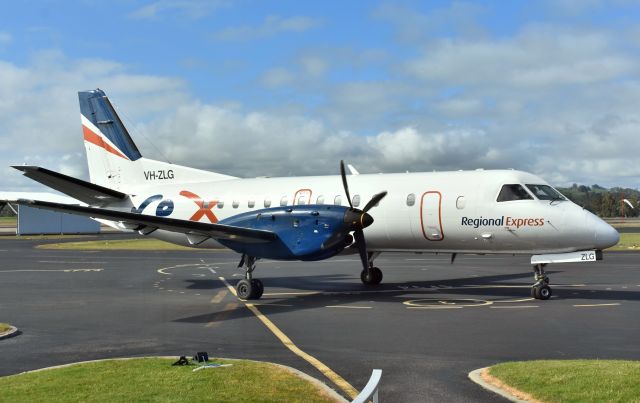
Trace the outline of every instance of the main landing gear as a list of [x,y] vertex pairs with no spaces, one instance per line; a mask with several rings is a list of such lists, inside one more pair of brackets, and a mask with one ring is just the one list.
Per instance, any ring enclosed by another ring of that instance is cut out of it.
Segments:
[[257,257],[243,255],[237,268],[245,267],[245,278],[239,281],[236,286],[236,292],[238,297],[245,300],[258,299],[262,296],[264,289],[263,283],[258,279],[253,279],[252,274],[256,267]]
[[368,285],[376,285],[380,284],[383,278],[383,273],[378,267],[374,267],[373,264],[374,261],[381,252],[368,252],[368,268],[362,270],[361,275],[361,280],[363,284]]
[[543,300],[547,300],[551,297],[552,293],[551,289],[549,286],[549,278],[544,271],[544,267],[547,264],[538,264],[534,266],[534,271],[535,275],[534,277],[536,281],[532,287],[531,292],[531,296],[536,299]]

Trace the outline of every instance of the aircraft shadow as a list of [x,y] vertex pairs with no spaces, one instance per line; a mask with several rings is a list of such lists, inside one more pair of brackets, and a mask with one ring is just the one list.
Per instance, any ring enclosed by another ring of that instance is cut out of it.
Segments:
[[[322,275],[299,277],[271,277],[263,280],[266,288],[265,295],[261,300],[247,301],[268,307],[270,313],[282,313],[340,305],[358,304],[367,305],[374,301],[378,303],[398,303],[408,300],[450,300],[463,299],[484,300],[496,302],[518,299],[530,298],[530,289],[531,283],[517,280],[531,280],[531,273],[518,273],[440,280],[418,281],[395,283],[384,283],[378,286],[366,286],[355,280],[352,275]],[[594,301],[615,302],[630,301],[640,301],[640,292],[631,290],[604,290],[592,288],[588,286],[556,285],[552,283],[553,297],[550,301],[529,300],[525,303],[550,304],[565,300],[590,303]],[[175,319],[174,322],[195,323],[208,323],[212,321],[231,320],[248,317],[253,315],[248,309],[244,309],[243,303],[238,300],[238,305],[230,309],[222,303],[215,306],[223,308],[206,314]],[[225,287],[220,281],[188,279],[190,289],[206,289],[213,290]],[[297,295],[268,295],[269,289],[289,288],[301,293]],[[302,294],[306,292],[320,292],[316,294]],[[237,280],[232,280],[230,284],[235,285]],[[226,298],[236,299],[232,295]],[[277,304],[269,307],[270,303]]]

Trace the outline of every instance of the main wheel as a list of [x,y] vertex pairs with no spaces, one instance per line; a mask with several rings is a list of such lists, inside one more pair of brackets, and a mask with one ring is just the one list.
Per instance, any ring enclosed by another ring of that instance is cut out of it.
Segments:
[[381,270],[379,268],[375,267],[372,268],[373,276],[373,280],[372,284],[376,285],[380,284],[383,278],[383,274]]
[[249,298],[251,299],[260,299],[263,294],[264,290],[264,286],[261,280],[257,279],[252,279],[254,280],[251,280],[252,287],[254,288],[254,295]]
[[238,282],[236,286],[237,296],[241,299],[247,300],[252,298],[253,294],[254,294],[255,290],[254,284],[248,280],[244,279]]
[[363,284],[370,285],[378,285],[382,281],[383,275],[381,269],[374,267],[369,270],[362,270],[361,275],[361,280]]
[[548,285],[543,285],[538,287],[538,291],[539,299],[543,300],[547,300],[551,297],[552,293],[551,289]]

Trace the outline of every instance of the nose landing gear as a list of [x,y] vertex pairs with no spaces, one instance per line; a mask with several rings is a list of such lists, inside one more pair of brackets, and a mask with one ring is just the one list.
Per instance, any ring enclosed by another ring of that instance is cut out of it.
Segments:
[[531,292],[531,296],[536,299],[543,300],[547,300],[551,297],[552,293],[551,289],[549,286],[549,279],[544,270],[544,266],[547,264],[536,264],[534,267],[534,277],[536,281],[532,287]]

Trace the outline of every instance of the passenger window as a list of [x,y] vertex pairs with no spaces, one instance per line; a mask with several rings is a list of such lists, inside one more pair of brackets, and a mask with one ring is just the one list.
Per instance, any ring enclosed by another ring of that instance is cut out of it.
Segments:
[[412,193],[408,195],[406,201],[407,206],[413,206],[415,203],[415,194]]
[[500,202],[520,200],[526,200],[533,199],[531,195],[526,191],[522,185],[518,184],[505,184],[502,188],[498,196],[497,201]]
[[358,195],[354,195],[352,199],[352,204],[354,207],[358,207],[360,203],[360,196]]
[[526,184],[526,187],[540,200],[549,200],[553,201],[558,200],[567,200],[564,196],[556,190],[550,186],[544,185]]
[[288,201],[287,196],[283,196],[280,201],[280,206],[287,206]]
[[253,200],[249,200],[248,203],[248,208],[254,208],[255,204],[255,201]]
[[271,205],[271,199],[269,198],[265,198],[264,201],[264,206],[265,208],[269,208]]
[[222,200],[218,201],[217,206],[220,210],[221,209],[224,207],[224,201],[220,201]]
[[342,201],[342,197],[339,195],[334,198],[334,205],[341,205]]
[[238,208],[239,206],[239,201],[235,200],[232,203],[232,207],[234,208]]
[[465,197],[463,196],[459,196],[456,200],[456,208],[460,210],[465,208],[466,204]]
[[321,195],[317,197],[316,204],[324,204],[324,197],[325,196]]

